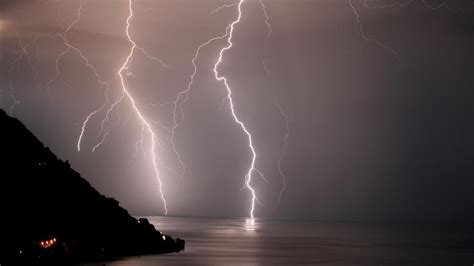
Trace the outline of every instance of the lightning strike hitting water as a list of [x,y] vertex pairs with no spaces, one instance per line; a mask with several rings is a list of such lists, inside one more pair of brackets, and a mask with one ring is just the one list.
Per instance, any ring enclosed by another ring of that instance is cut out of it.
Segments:
[[232,97],[232,90],[229,85],[226,77],[220,75],[218,69],[223,59],[223,56],[225,52],[233,47],[233,40],[234,26],[238,24],[241,20],[242,14],[242,6],[245,0],[241,0],[238,4],[238,15],[236,19],[229,25],[229,34],[227,40],[227,46],[226,46],[220,50],[218,59],[214,66],[213,70],[215,75],[216,80],[223,83],[227,91],[227,98],[233,118],[247,136],[248,140],[248,145],[250,150],[252,154],[251,164],[245,176],[245,183],[247,188],[251,193],[251,203],[250,216],[253,220],[254,216],[255,206],[255,202],[258,200],[255,189],[251,186],[252,178],[252,174],[258,171],[255,166],[257,155],[254,147],[253,146],[253,141],[252,136],[245,125],[238,117],[235,111],[233,98]]
[[[247,188],[251,194],[251,201],[250,216],[253,221],[256,202],[263,206],[263,205],[259,200],[254,189],[251,184],[252,180],[252,176],[255,172],[264,182],[268,184],[268,181],[260,170],[255,167],[257,156],[253,143],[252,135],[248,130],[243,122],[238,117],[235,111],[232,95],[232,91],[227,81],[226,77],[219,75],[218,68],[223,59],[224,52],[232,48],[233,44],[232,39],[233,38],[234,26],[238,24],[241,20],[242,14],[242,6],[245,0],[242,0],[237,3],[223,5],[213,10],[210,14],[213,14],[225,8],[237,6],[238,12],[238,16],[232,23],[228,25],[226,35],[217,38],[227,38],[227,45],[220,50],[218,60],[215,64],[213,69],[216,80],[223,83],[227,91],[227,97],[224,98],[220,106],[220,110],[226,102],[229,102],[230,109],[234,120],[241,128],[247,136],[250,150],[252,154],[251,164],[245,177],[244,188]],[[258,0],[265,18],[265,23],[267,27],[268,31],[266,38],[272,37],[272,28],[268,14],[263,0]],[[264,68],[268,76],[270,73],[264,61],[262,61]],[[193,63],[196,72],[196,69],[194,62],[197,57],[197,53],[193,59]],[[199,46],[198,53],[199,49],[203,46]],[[204,46],[208,44],[205,42]]]

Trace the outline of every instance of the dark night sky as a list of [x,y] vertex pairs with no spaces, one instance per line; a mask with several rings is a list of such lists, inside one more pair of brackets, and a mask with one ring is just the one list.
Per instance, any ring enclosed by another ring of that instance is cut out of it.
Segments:
[[[383,9],[366,9],[362,0],[354,0],[366,36],[377,40],[397,51],[399,58],[372,42],[365,42],[360,38],[355,15],[346,0],[265,0],[273,31],[271,37],[266,39],[267,30],[259,1],[248,0],[243,6],[242,22],[235,27],[234,48],[226,53],[219,71],[227,77],[232,88],[237,112],[254,136],[258,167],[268,179],[269,185],[256,178],[253,183],[264,206],[257,206],[256,216],[300,219],[394,221],[474,221],[474,0],[448,1],[447,6],[434,10],[415,0],[408,6]],[[101,192],[117,198],[123,206],[138,214],[161,214],[163,210],[152,169],[149,152],[140,152],[130,161],[141,132],[141,126],[126,100],[113,112],[107,125],[110,133],[104,144],[93,153],[104,112],[94,117],[87,128],[81,152],[77,152],[76,144],[84,118],[105,102],[104,90],[77,54],[71,52],[59,62],[61,76],[51,85],[50,96],[46,89],[48,81],[55,75],[55,59],[65,48],[61,40],[45,38],[27,48],[36,69],[39,86],[35,84],[33,69],[25,57],[14,66],[11,77],[15,97],[21,101],[12,112],[61,158],[65,159]],[[161,169],[170,214],[227,217],[248,216],[249,194],[242,188],[250,157],[245,136],[232,120],[228,104],[220,106],[225,93],[225,88],[214,80],[212,69],[220,50],[225,44],[222,40],[203,49],[197,63],[198,70],[189,100],[184,106],[185,117],[175,136],[176,147],[187,167],[186,175],[181,178],[170,170]],[[156,133],[162,137],[166,132],[159,124],[170,128],[172,121],[170,101],[187,85],[192,69],[191,59],[200,44],[225,32],[226,27],[236,16],[235,6],[213,14],[209,13],[220,5],[236,1],[187,0],[171,1],[136,0],[135,15],[131,28],[132,37],[143,48],[173,67],[165,68],[137,53],[127,79],[127,84],[147,118],[154,121]],[[110,83],[109,104],[118,97],[120,90],[117,73],[131,47],[125,35],[128,1],[91,0],[86,3],[81,19],[67,36],[71,43],[80,48],[104,79]],[[9,69],[21,49],[17,40],[17,32],[24,43],[30,42],[37,34],[60,32],[73,20],[80,1],[0,1],[0,7],[0,107],[7,109],[12,105],[9,83]],[[276,97],[291,118],[291,128],[287,152],[281,165],[289,183],[278,209],[273,211],[281,184],[277,166],[285,132],[284,120],[275,104]],[[158,152],[161,160],[172,169],[180,167],[167,142]],[[396,1],[370,0],[369,5],[390,4]],[[425,1],[434,6],[443,2]],[[263,61],[271,73],[265,72]]]

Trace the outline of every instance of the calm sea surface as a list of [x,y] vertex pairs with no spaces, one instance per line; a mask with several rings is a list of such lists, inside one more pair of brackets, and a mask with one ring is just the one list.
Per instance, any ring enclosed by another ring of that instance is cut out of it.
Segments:
[[[301,265],[427,265],[465,265],[470,266],[474,265],[474,226],[406,225],[388,225],[366,224],[334,223],[300,222],[275,220],[219,219],[163,217],[146,217],[163,233],[186,239],[186,251],[174,254],[131,257],[105,263],[108,265],[257,265],[273,265],[278,264]],[[91,266],[104,264],[86,264]]]

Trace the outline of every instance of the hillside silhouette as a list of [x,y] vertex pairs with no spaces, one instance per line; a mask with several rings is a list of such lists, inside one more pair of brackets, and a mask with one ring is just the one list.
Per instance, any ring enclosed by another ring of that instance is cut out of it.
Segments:
[[18,120],[7,115],[4,111],[0,109],[0,222],[0,265],[25,264],[63,263],[108,259],[119,256],[172,252],[176,252],[184,249],[184,241],[179,239],[175,240],[160,233],[145,219],[138,220],[130,215],[115,199],[106,197],[97,192],[90,184],[71,168],[68,162],[59,159]]

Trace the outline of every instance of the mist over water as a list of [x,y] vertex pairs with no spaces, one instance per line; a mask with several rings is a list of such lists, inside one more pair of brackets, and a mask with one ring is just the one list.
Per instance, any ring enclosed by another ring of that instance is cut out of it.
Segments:
[[[152,224],[163,232],[186,240],[186,250],[178,254],[155,255],[125,258],[115,261],[106,263],[106,265],[233,265],[272,265],[279,264],[298,265],[302,264],[319,265],[470,265],[474,262],[474,228],[461,225],[451,225],[368,224],[301,222],[258,219],[253,221],[244,218],[226,219],[160,217],[148,217]],[[86,264],[91,266],[103,264]]]

